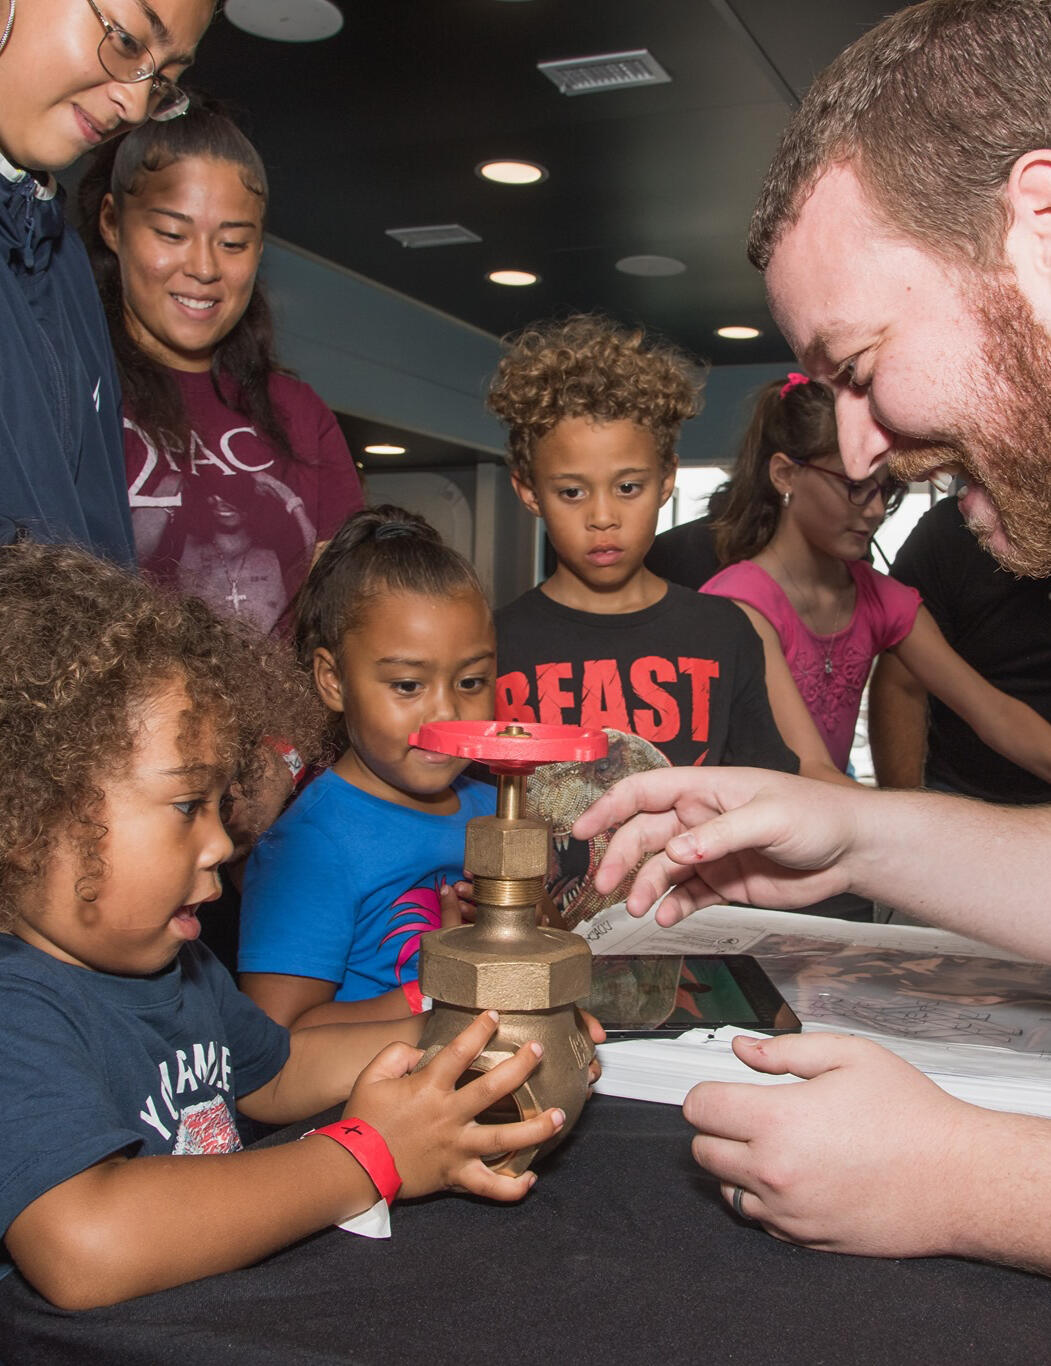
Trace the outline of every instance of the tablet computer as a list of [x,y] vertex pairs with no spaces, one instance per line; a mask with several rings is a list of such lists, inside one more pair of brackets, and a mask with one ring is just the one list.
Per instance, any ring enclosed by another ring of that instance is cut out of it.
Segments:
[[602,1022],[609,1038],[680,1034],[694,1028],[714,1029],[728,1025],[770,1034],[801,1031],[800,1021],[755,958],[748,955],[710,955],[678,956],[595,956],[591,993],[585,1006]]

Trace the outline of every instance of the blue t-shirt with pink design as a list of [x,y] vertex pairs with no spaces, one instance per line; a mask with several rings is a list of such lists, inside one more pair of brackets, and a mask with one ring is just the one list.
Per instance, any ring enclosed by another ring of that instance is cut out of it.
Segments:
[[420,934],[440,927],[440,887],[463,877],[465,826],[471,818],[495,812],[495,788],[461,776],[452,784],[461,804],[456,814],[440,815],[412,810],[363,792],[328,769],[316,779],[258,842],[247,864],[243,892],[238,963],[239,971],[311,977],[337,983],[335,1001],[369,1000],[416,978]]

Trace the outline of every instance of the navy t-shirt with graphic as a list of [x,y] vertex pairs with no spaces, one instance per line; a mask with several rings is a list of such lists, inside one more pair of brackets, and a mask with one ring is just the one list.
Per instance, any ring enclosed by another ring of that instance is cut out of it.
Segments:
[[[0,1061],[0,1232],[40,1195],[113,1154],[210,1154],[236,1151],[242,1147],[234,1117],[236,1098],[254,1091],[275,1076],[289,1056],[288,1034],[237,989],[225,968],[199,943],[186,944],[169,970],[144,978],[111,975],[64,963],[8,934],[0,935],[0,1015],[10,1030]],[[0,1276],[11,1269],[7,1258],[0,1260]]]

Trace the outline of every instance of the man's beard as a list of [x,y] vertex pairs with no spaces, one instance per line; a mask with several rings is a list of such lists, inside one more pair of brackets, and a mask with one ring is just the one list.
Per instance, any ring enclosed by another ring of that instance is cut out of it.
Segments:
[[1007,570],[1024,577],[1051,576],[1051,340],[1012,277],[974,277],[972,309],[983,330],[982,373],[959,378],[977,396],[971,403],[985,403],[951,443],[899,448],[889,461],[892,474],[901,480],[918,477],[939,465],[957,465],[965,482],[982,485],[995,506],[1006,543],[989,544],[998,527],[995,516],[970,522],[970,529]]

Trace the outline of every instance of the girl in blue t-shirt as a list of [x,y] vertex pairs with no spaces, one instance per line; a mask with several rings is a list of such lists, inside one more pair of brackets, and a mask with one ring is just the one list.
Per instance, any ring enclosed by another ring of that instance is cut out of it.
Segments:
[[296,635],[302,661],[312,669],[316,690],[337,724],[342,752],[260,840],[247,865],[243,893],[239,961],[242,988],[275,1019],[290,1026],[404,1016],[422,1009],[416,966],[420,934],[457,919],[466,821],[495,809],[493,789],[461,775],[466,762],[411,746],[409,737],[428,721],[492,719],[494,706],[495,640],[490,610],[476,573],[424,520],[395,507],[382,507],[358,513],[343,524],[312,570],[298,602]]

